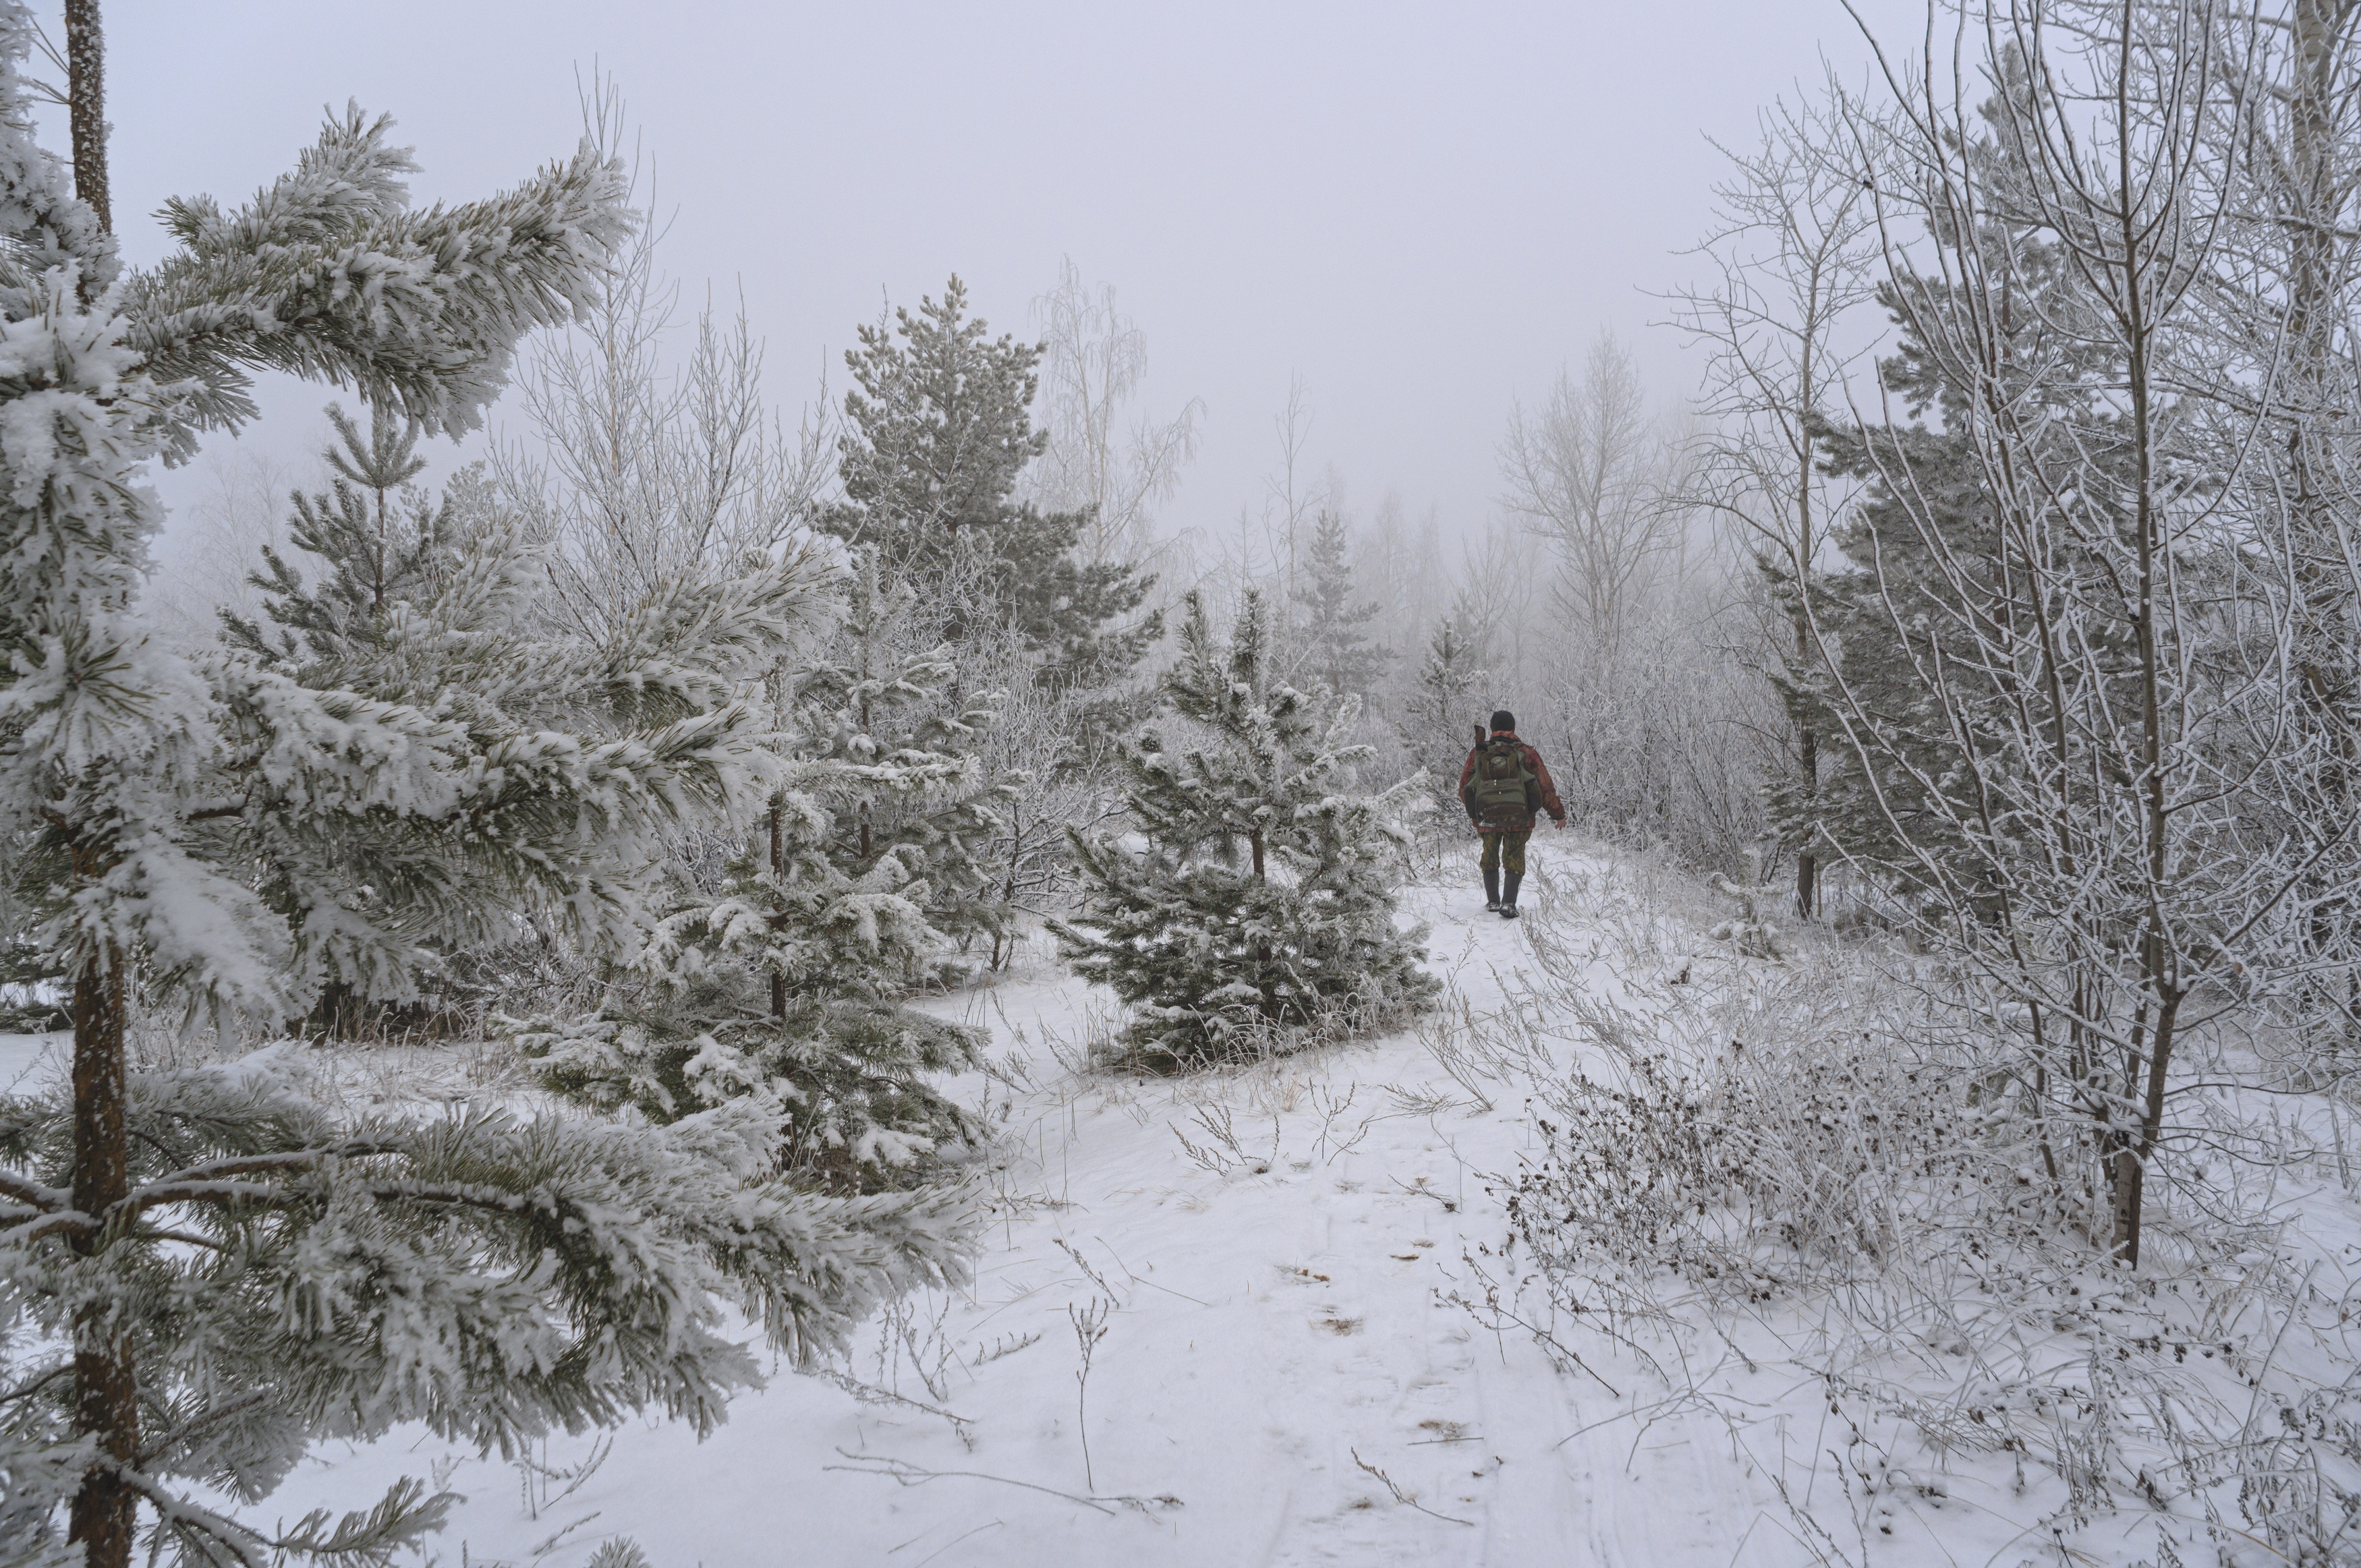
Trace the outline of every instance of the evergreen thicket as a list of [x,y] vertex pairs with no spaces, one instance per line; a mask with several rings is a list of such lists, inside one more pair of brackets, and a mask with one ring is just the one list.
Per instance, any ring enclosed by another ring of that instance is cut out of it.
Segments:
[[[1960,720],[1960,715],[2011,703],[2015,677],[1981,655],[1961,658],[1952,620],[1960,613],[2005,626],[2024,588],[2009,581],[2002,509],[1986,477],[1972,426],[1974,382],[1925,340],[1927,321],[1965,307],[1959,291],[1921,280],[1905,295],[1891,283],[1879,294],[1897,329],[1897,349],[1878,369],[1912,423],[1847,427],[1808,421],[1824,474],[1857,484],[1857,499],[1826,532],[1835,555],[1798,581],[1791,566],[1767,557],[1761,564],[1773,606],[1813,629],[1805,653],[1780,661],[1772,680],[1797,731],[1859,739],[1821,751],[1811,779],[1780,779],[1765,794],[1783,840],[1869,872],[1882,891],[1914,903],[1941,886],[1979,890],[1969,900],[1989,914],[2001,891],[1990,845],[1967,822],[2007,817],[2029,797],[2013,780],[2026,765],[2004,725]],[[1982,243],[2011,254],[2030,311],[1994,334],[2000,353],[1990,371],[2055,432],[2047,458],[2061,462],[2068,451],[2119,483],[2125,454],[2108,433],[2103,384],[2124,368],[2101,342],[2059,346],[2055,324],[2085,308],[2058,246],[1995,221]],[[2066,543],[2055,563],[2069,577],[2106,570],[2101,552]],[[1969,804],[1957,793],[1972,775],[1990,798]],[[2070,703],[2088,673],[2062,671]],[[2053,373],[2061,356],[2073,367],[2070,378]]]
[[972,1135],[970,1120],[924,1076],[973,1066],[982,1033],[909,1009],[906,997],[954,978],[952,934],[998,933],[1006,906],[985,902],[978,850],[1000,826],[999,809],[1019,783],[983,779],[973,748],[994,711],[943,701],[954,671],[949,647],[908,648],[916,594],[880,588],[873,569],[855,579],[832,658],[782,674],[785,773],[753,833],[709,886],[681,872],[675,904],[593,1016],[511,1019],[505,1024],[553,1086],[605,1110],[628,1106],[661,1124],[747,1095],[772,1106],[787,1129],[789,1170],[833,1188],[871,1190],[908,1184],[928,1157]]
[[[861,332],[839,467],[843,495],[815,516],[852,557],[846,600],[833,630],[777,669],[770,684],[782,783],[750,836],[718,855],[675,857],[669,907],[634,964],[609,976],[601,1005],[587,1017],[546,1014],[505,1021],[552,1085],[592,1104],[665,1121],[741,1097],[773,1105],[788,1129],[792,1172],[837,1190],[908,1186],[975,1131],[928,1077],[973,1065],[980,1034],[913,1010],[910,996],[958,978],[958,955],[980,947],[996,965],[1015,946],[1019,911],[1056,878],[1041,807],[1054,797],[1063,817],[1104,815],[1072,787],[1125,677],[1160,632],[1160,617],[1115,625],[1143,602],[1152,581],[1117,562],[1082,562],[1073,546],[1083,515],[1045,513],[1015,499],[1019,477],[1043,446],[1029,422],[1038,347],[988,335],[955,278],[944,297]],[[1011,736],[1002,719],[1015,696],[1042,735]]]

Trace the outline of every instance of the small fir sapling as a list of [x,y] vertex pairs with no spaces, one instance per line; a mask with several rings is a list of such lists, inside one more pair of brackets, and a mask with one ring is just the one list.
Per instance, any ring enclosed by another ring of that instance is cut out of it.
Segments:
[[1379,615],[1382,607],[1374,600],[1356,601],[1350,532],[1342,514],[1331,505],[1319,511],[1306,556],[1304,577],[1294,597],[1302,617],[1296,630],[1301,641],[1301,666],[1330,696],[1368,697],[1395,655],[1393,650],[1370,637],[1367,625]]
[[902,855],[883,855],[854,877],[829,853],[840,829],[827,803],[832,769],[803,765],[775,795],[754,850],[732,862],[719,898],[701,899],[660,921],[637,966],[649,985],[637,996],[619,990],[595,1017],[508,1022],[550,1086],[603,1109],[631,1106],[659,1124],[741,1098],[770,1106],[785,1131],[785,1167],[796,1178],[870,1190],[906,1182],[920,1158],[971,1135],[969,1117],[924,1077],[972,1066],[981,1035],[900,1005],[914,975],[924,973],[944,941],[924,914],[925,888]]
[[264,615],[276,632],[225,608],[219,612],[227,641],[250,652],[301,667],[380,644],[393,632],[394,606],[426,604],[465,553],[455,521],[456,492],[437,506],[412,488],[427,463],[416,451],[423,429],[382,404],[370,408],[368,434],[339,406],[332,403],[325,411],[335,438],[324,454],[331,471],[331,489],[324,494],[295,494],[289,537],[291,547],[326,568],[325,581],[307,591],[302,571],[271,545],[262,549],[266,570],[248,573],[247,583],[265,596]]
[[1464,810],[1456,797],[1459,764],[1466,752],[1467,717],[1486,705],[1480,699],[1490,680],[1483,643],[1469,631],[1474,617],[1464,601],[1437,622],[1395,728],[1412,758],[1422,759],[1444,821],[1464,825]]
[[236,212],[202,198],[164,208],[176,251],[146,271],[123,267],[104,212],[70,193],[64,167],[33,140],[26,7],[0,0],[0,327],[16,368],[0,383],[0,839],[24,848],[38,958],[70,983],[75,1046],[67,1091],[0,1103],[0,1461],[8,1551],[98,1568],[126,1568],[137,1550],[207,1565],[306,1556],[379,1563],[433,1527],[448,1503],[405,1481],[372,1509],[265,1530],[191,1497],[192,1487],[249,1508],[323,1435],[367,1438],[409,1420],[496,1447],[658,1407],[706,1427],[758,1369],[735,1336],[733,1307],[791,1355],[825,1349],[879,1299],[961,1275],[962,1215],[943,1197],[819,1198],[780,1179],[785,1130],[762,1105],[727,1105],[662,1130],[471,1113],[341,1124],[289,1090],[274,1055],[203,1071],[133,1071],[125,1048],[136,973],[147,996],[221,1016],[299,1017],[334,983],[369,1000],[408,995],[438,948],[530,911],[590,950],[628,951],[644,927],[648,867],[675,824],[755,800],[774,765],[745,690],[825,611],[829,575],[812,553],[657,598],[625,646],[588,650],[519,624],[521,546],[456,562],[430,616],[394,596],[275,644],[179,652],[149,631],[137,607],[158,517],[144,466],[250,418],[258,367],[339,380],[428,434],[476,424],[522,334],[566,318],[585,297],[626,225],[619,170],[590,148],[493,201],[407,209],[408,157],[357,110],[333,120],[294,170]]
[[1398,820],[1423,786],[1416,777],[1375,795],[1347,794],[1347,771],[1370,752],[1344,741],[1358,708],[1349,698],[1323,722],[1313,700],[1270,678],[1268,618],[1258,595],[1249,594],[1227,644],[1213,634],[1201,597],[1185,599],[1180,661],[1161,685],[1170,712],[1125,746],[1129,812],[1148,841],[1140,854],[1109,833],[1072,836],[1089,902],[1088,915],[1050,927],[1080,974],[1110,986],[1138,1013],[1128,1037],[1146,1060],[1168,1066],[1217,1059],[1348,1014],[1401,1014],[1428,1006],[1440,987],[1420,966],[1425,927],[1399,929],[1388,858],[1408,837]]

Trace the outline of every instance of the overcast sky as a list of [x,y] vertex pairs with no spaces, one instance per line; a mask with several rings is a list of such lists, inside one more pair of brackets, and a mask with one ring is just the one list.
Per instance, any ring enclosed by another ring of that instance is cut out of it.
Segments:
[[[236,200],[286,167],[332,102],[393,113],[423,167],[419,200],[487,195],[575,143],[577,70],[619,77],[674,222],[664,261],[694,288],[742,289],[783,400],[803,400],[826,358],[839,391],[851,325],[961,275],[995,328],[1027,329],[1028,307],[1070,256],[1092,282],[1111,284],[1149,339],[1149,411],[1205,400],[1205,445],[1167,522],[1221,529],[1256,499],[1276,455],[1271,422],[1301,373],[1316,412],[1311,456],[1341,471],[1363,516],[1393,487],[1415,516],[1433,503],[1452,525],[1487,516],[1498,490],[1494,450],[1513,399],[1532,399],[1604,328],[1625,337],[1667,404],[1693,389],[1697,366],[1650,296],[1695,271],[1680,254],[1706,225],[1719,158],[1707,138],[1747,139],[1757,108],[1832,61],[1857,75],[1867,50],[1838,0],[1587,0],[1447,5],[1189,0],[1187,4],[784,4],[767,0],[407,0],[399,8],[299,0],[105,0],[115,213],[134,260],[159,252],[152,212],[167,194],[204,191]],[[248,444],[284,455],[318,439],[324,390],[275,389]],[[1905,40],[1924,20],[1910,0],[1863,5],[1880,30]]]

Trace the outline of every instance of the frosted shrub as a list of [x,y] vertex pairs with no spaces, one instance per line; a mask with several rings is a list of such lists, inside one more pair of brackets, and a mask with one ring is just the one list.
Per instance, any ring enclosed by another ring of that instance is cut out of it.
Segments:
[[1993,1186],[1993,1145],[1961,1093],[1961,1073],[1938,1061],[1907,1058],[1797,984],[1749,1005],[1653,1021],[1600,1002],[1576,1002],[1576,1013],[1607,1058],[1546,1091],[1540,1124],[1546,1152],[1520,1177],[1509,1201],[1513,1230],[1545,1272],[1578,1291],[1580,1276],[1604,1267],[1634,1287],[1665,1273],[1716,1294],[1765,1295],[1799,1278],[1873,1273],[1923,1237],[1942,1197]]
[[[1568,1020],[1583,1044],[1569,1072],[1533,1074],[1545,1149],[1517,1176],[1510,1200],[1514,1233],[1567,1304],[1594,1275],[1638,1290],[1672,1279],[1717,1298],[1765,1295],[1814,1281],[1897,1282],[1929,1259],[2063,1248],[2069,1268],[2086,1261],[2099,1189],[2094,1143],[2040,1115],[2040,1102],[2015,1077],[2006,1015],[1962,1029],[1963,1009],[1928,1002],[1942,976],[1908,967],[1905,955],[1808,947],[1765,965],[1784,946],[1761,910],[1770,892],[1713,877],[1714,886],[1741,896],[1741,911],[1707,934],[1741,948],[1737,958],[1684,956],[1659,909],[1686,903],[1676,883],[1628,889],[1611,877],[1581,891],[1587,916],[1615,931],[1611,952],[1576,939],[1564,903],[1546,901],[1527,926],[1534,964],[1519,977],[1523,1011]],[[1598,993],[1593,964],[1627,969],[1627,1004]]]
[[2354,1373],[2337,1386],[2317,1387],[2291,1397],[2276,1389],[2266,1390],[2231,1452],[2199,1472],[2202,1479],[2235,1483],[2240,1534],[2259,1534],[2280,1558],[2292,1564],[2361,1564],[2361,1373]]
[[[1762,786],[1778,761],[1762,737],[1771,728],[1770,699],[1762,681],[1721,647],[1734,633],[1707,612],[1693,612],[1685,599],[1681,609],[1659,609],[1609,646],[1575,638],[1553,671],[1545,707],[1531,729],[1550,760],[1571,820],[1587,833],[1636,849],[1662,845],[1686,867],[1735,869],[1749,844],[1761,841],[1768,827]],[[1708,600],[1724,596],[1710,585],[1691,597]]]
[[[1677,984],[1627,979],[1628,1004],[1599,1000],[1592,964],[1632,956],[1575,947],[1545,905],[1532,927],[1536,964],[1521,978],[1522,1013],[1570,1020],[1585,1047],[1564,1077],[1531,1056],[1542,1148],[1505,1184],[1514,1279],[1486,1278],[1479,1315],[1531,1330],[1565,1368],[1587,1371],[1570,1327],[1606,1332],[1683,1399],[1718,1400],[1658,1346],[1764,1321],[1784,1341],[1783,1373],[1818,1388],[1850,1431],[1861,1476],[1944,1470],[2037,1487],[2044,1523],[2074,1548],[2077,1530],[2155,1531],[2154,1563],[2238,1561],[2258,1544],[2290,1563],[2361,1563],[2361,1385],[2351,1370],[2345,1298],[2290,1262],[2272,1214],[2241,1215],[2235,1192],[2185,1166],[2158,1188],[2191,1200],[2159,1214],[2150,1257],[2136,1274],[2106,1255],[2112,1225],[2100,1142],[2017,1080],[2013,1014],[1987,1009],[1982,1027],[1960,1030],[1957,978],[1926,963],[1882,973],[1859,951],[1802,949],[1777,970],[1743,960],[1714,971],[1686,965]],[[2200,1156],[2208,1162],[2266,1146],[2224,1118]],[[2280,1139],[2275,1183],[2288,1180],[2297,1146]],[[1499,1019],[1476,1021],[1495,1030],[1494,1052],[1516,1037]],[[1825,1528],[1792,1497],[1806,1533]]]
[[1763,855],[1758,848],[1749,848],[1744,854],[1748,878],[1742,884],[1717,872],[1708,881],[1717,891],[1739,903],[1737,914],[1717,925],[1708,934],[1716,939],[1730,942],[1742,956],[1778,961],[1786,957],[1779,927],[1767,912],[1770,903],[1780,895],[1781,890],[1763,879]]

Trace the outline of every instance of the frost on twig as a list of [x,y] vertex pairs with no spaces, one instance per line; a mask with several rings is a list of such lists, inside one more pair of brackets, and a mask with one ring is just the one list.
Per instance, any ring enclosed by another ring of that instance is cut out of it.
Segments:
[[1086,1308],[1068,1307],[1068,1312],[1078,1339],[1080,1365],[1077,1374],[1077,1430],[1085,1461],[1086,1485],[1096,1490],[1087,1437],[1087,1382],[1096,1344],[1107,1332],[1106,1319],[1113,1304],[1102,1298],[1093,1298]]
[[1144,1496],[1127,1495],[1075,1495],[1026,1481],[978,1472],[931,1470],[896,1458],[839,1449],[840,1455],[854,1463],[822,1467],[828,1471],[885,1475],[905,1486],[916,1486],[941,1478],[971,1478],[1017,1486],[1091,1508],[1112,1517],[1121,1508],[1148,1515],[1182,1507],[1182,1500],[1172,1495]]
[[1763,880],[1763,856],[1760,849],[1751,848],[1745,852],[1749,881],[1742,885],[1718,872],[1709,879],[1713,888],[1739,903],[1739,914],[1714,926],[1708,934],[1714,939],[1730,942],[1742,956],[1780,962],[1788,956],[1779,928],[1767,913],[1768,903],[1780,890]]
[[1443,1514],[1421,1505],[1413,1495],[1405,1491],[1384,1471],[1362,1459],[1355,1448],[1352,1455],[1357,1466],[1381,1482],[1397,1502],[1427,1515],[1447,1522],[1472,1527],[1475,1521]]

